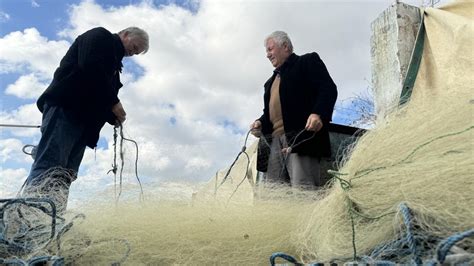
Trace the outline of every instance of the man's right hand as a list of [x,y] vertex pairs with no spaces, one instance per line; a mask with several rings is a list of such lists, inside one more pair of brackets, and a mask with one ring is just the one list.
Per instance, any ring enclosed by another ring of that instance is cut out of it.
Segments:
[[257,120],[253,122],[250,126],[251,131],[250,131],[252,135],[254,135],[256,137],[260,137],[262,135],[261,128],[261,124],[260,120]]
[[116,117],[119,122],[122,123],[126,120],[126,113],[122,106],[121,102],[119,102],[112,107],[112,111]]

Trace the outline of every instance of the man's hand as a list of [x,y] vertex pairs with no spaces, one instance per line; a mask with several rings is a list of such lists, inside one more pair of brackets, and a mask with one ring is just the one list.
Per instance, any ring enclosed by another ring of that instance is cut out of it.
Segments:
[[112,111],[116,117],[119,122],[122,123],[126,120],[126,113],[122,106],[121,102],[119,102],[112,107]]
[[311,113],[307,120],[307,123],[305,127],[306,130],[311,131],[317,132],[322,128],[323,124],[321,119],[319,115],[313,113],[312,115]]
[[262,135],[261,130],[261,122],[258,120],[254,121],[250,126],[252,136],[253,134],[256,137],[260,137]]

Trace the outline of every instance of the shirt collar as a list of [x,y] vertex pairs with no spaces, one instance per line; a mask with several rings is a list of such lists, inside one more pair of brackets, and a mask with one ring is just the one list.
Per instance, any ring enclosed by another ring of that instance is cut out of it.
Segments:
[[281,66],[277,67],[274,71],[274,73],[279,74],[283,71],[284,71],[290,66],[294,63],[297,57],[295,53],[292,53],[285,61]]

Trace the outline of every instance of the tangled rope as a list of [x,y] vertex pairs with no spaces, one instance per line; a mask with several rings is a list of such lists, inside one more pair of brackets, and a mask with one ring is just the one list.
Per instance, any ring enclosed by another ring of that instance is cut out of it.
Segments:
[[249,130],[246,135],[246,136],[243,147],[234,160],[228,169],[224,177],[221,182],[215,189],[214,194],[216,194],[218,189],[225,183],[229,176],[235,164],[238,160],[241,155],[243,154],[246,156],[247,160],[246,169],[244,173],[244,177],[243,178],[236,187],[230,196],[227,202],[231,201],[230,200],[244,181],[245,181],[247,177],[247,173],[249,169],[250,163],[250,158],[246,151],[248,138],[251,131],[252,130]]
[[[24,261],[16,258],[12,259],[2,258],[30,254],[46,248],[55,238],[59,239],[61,234],[57,233],[58,220],[64,223],[64,218],[57,216],[55,203],[51,200],[46,198],[15,198],[13,199],[0,199],[0,234],[0,263],[10,265],[38,265],[37,263],[51,262],[55,263],[61,261],[61,257],[51,256],[46,256],[34,257],[28,261]],[[37,217],[36,212],[52,219],[49,225]]]
[[[356,254],[353,258],[354,262],[360,261],[358,262],[368,263],[376,265],[395,265],[399,262],[395,262],[387,260],[375,260],[371,258],[379,256],[378,255],[386,249],[390,249],[397,253],[404,255],[412,255],[413,264],[418,265],[423,265],[424,263],[420,254],[419,245],[413,232],[413,220],[411,211],[405,203],[400,203],[399,206],[400,213],[402,214],[404,224],[406,229],[405,230],[404,235],[400,240],[394,241],[388,245],[383,245],[373,250],[370,256],[363,256],[358,258]],[[474,236],[474,228],[463,232],[455,234],[439,242],[435,256],[435,258],[425,261],[425,264],[432,266],[444,263],[451,248],[457,243],[466,238]],[[275,265],[276,258],[281,258],[296,265],[303,265],[290,255],[280,252],[275,252],[270,257],[270,265]],[[472,262],[474,261],[474,256],[471,255],[468,259]],[[408,252],[402,248],[408,245]],[[316,265],[321,263],[310,263],[310,265]],[[355,245],[354,248],[354,253],[355,252]]]
[[[144,201],[144,194],[142,185],[140,179],[138,175],[138,156],[139,150],[137,142],[131,139],[124,137],[123,131],[123,127],[122,123],[118,122],[118,124],[114,126],[114,157],[112,167],[107,173],[113,172],[114,176],[114,183],[115,199],[117,203],[122,193],[122,186],[124,163],[124,156],[123,141],[127,141],[132,142],[135,146],[136,150],[135,163],[135,176],[139,184],[140,188],[140,201]],[[119,145],[119,149],[118,153],[120,158],[120,163],[121,165],[119,175],[119,191],[117,195],[117,172],[118,168],[117,163],[117,140],[118,136],[117,131],[119,129],[120,136]]]
[[457,243],[468,237],[470,237],[474,236],[474,228],[467,231],[453,235],[442,241],[439,245],[436,253],[437,255],[437,260],[441,265],[445,262],[447,255],[452,247]]
[[[65,258],[61,256],[62,250],[61,241],[65,234],[73,227],[76,220],[86,218],[84,214],[77,214],[67,224],[65,219],[57,215],[55,203],[51,200],[47,198],[15,198],[11,199],[0,199],[0,265],[52,265],[54,266],[65,265]],[[125,249],[123,256],[111,265],[119,265],[127,260],[131,251],[130,245],[127,240],[117,239],[103,239],[89,244],[91,245],[107,242],[118,242],[124,245]],[[49,225],[39,216],[40,214],[51,219]],[[34,256],[28,260],[24,260],[18,256],[26,257],[35,254],[43,254],[39,256]],[[53,252],[55,246],[56,250],[54,254],[43,255],[47,253]],[[55,242],[56,245],[51,245]]]
[[[7,245],[9,252],[16,254],[22,254],[30,252],[35,248],[46,246],[54,237],[56,233],[57,219],[57,213],[55,204],[52,200],[45,198],[15,198],[13,199],[0,199],[0,204],[4,204],[0,208],[0,230],[1,228],[0,240],[2,244]],[[27,232],[30,228],[25,229],[21,228],[17,231],[20,231],[18,235],[14,235],[10,237],[8,233],[11,226],[18,226],[18,224],[14,225],[13,224],[5,223],[5,218],[12,214],[14,220],[15,218],[21,219],[24,215],[22,211],[18,208],[14,209],[9,213],[5,213],[14,205],[21,205],[38,210],[51,218],[51,223],[49,237],[41,241],[41,238],[38,244],[36,241],[31,241],[34,243],[24,243],[24,239]],[[49,209],[40,203],[42,203],[49,205]]]
[[11,265],[30,266],[45,265],[60,266],[64,265],[64,258],[56,256],[38,256],[40,257],[35,257],[27,261],[22,260],[17,258],[9,259],[4,259],[0,258],[0,264],[5,265]]
[[[474,229],[455,234],[443,240],[435,237],[428,236],[426,240],[432,243],[438,242],[436,250],[435,258],[423,262],[422,256],[428,255],[427,250],[423,250],[422,238],[414,233],[415,228],[413,214],[406,203],[400,203],[398,207],[399,213],[401,214],[405,230],[403,234],[399,239],[380,245],[373,250],[369,256],[358,256],[356,246],[356,236],[355,223],[354,219],[357,217],[373,220],[379,219],[388,215],[393,215],[397,211],[388,211],[376,217],[371,217],[360,212],[356,203],[352,201],[347,193],[345,193],[345,202],[347,207],[352,229],[352,235],[353,261],[361,261],[365,263],[383,264],[392,265],[400,262],[393,262],[385,260],[376,260],[372,259],[381,257],[392,258],[399,258],[410,255],[413,264],[420,265],[424,263],[431,265],[435,265],[444,263],[448,254],[453,246],[464,239],[474,235]],[[428,140],[414,148],[409,154],[397,162],[385,166],[381,166],[360,170],[355,172],[354,177],[350,180],[342,178],[350,174],[329,170],[328,172],[334,180],[338,181],[343,191],[348,192],[353,186],[351,181],[362,177],[372,172],[396,166],[400,164],[409,163],[412,157],[423,148],[434,143],[439,140],[449,137],[459,135],[474,129],[474,126],[470,126],[462,130],[445,134]],[[275,258],[282,258],[297,265],[301,264],[295,258],[283,253],[275,253],[270,257],[270,261],[273,266]],[[462,259],[472,262],[474,261],[474,254],[467,253]]]

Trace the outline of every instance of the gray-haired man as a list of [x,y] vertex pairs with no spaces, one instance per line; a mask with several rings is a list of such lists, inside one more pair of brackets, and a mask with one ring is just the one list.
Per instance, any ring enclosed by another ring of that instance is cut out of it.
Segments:
[[250,125],[252,132],[255,136],[263,136],[268,140],[270,151],[266,177],[266,181],[270,183],[285,183],[290,182],[292,186],[311,188],[324,185],[324,181],[320,177],[320,158],[330,156],[330,144],[327,126],[332,117],[333,110],[337,95],[337,89],[324,64],[317,53],[311,53],[300,56],[293,53],[293,45],[287,34],[281,31],[275,31],[264,40],[267,57],[275,68],[273,74],[264,85],[265,90],[264,97],[264,107],[262,116]]
[[[22,191],[22,196],[35,197],[57,197],[50,194],[58,191],[66,202],[56,202],[60,211],[65,210],[70,183],[75,179],[86,147],[95,148],[98,142],[100,130],[106,122],[113,125],[124,122],[126,118],[126,113],[118,97],[118,92],[122,85],[120,81],[120,75],[122,68],[122,60],[124,56],[131,56],[146,52],[149,47],[149,38],[147,33],[142,29],[135,27],[126,28],[117,34],[113,34],[104,28],[98,26],[78,36],[62,59],[54,74],[54,78],[49,86],[37,101],[37,106],[43,114],[43,119],[41,129],[42,135],[37,148],[35,159]],[[43,173],[54,168],[64,169],[66,173],[49,176]]]

